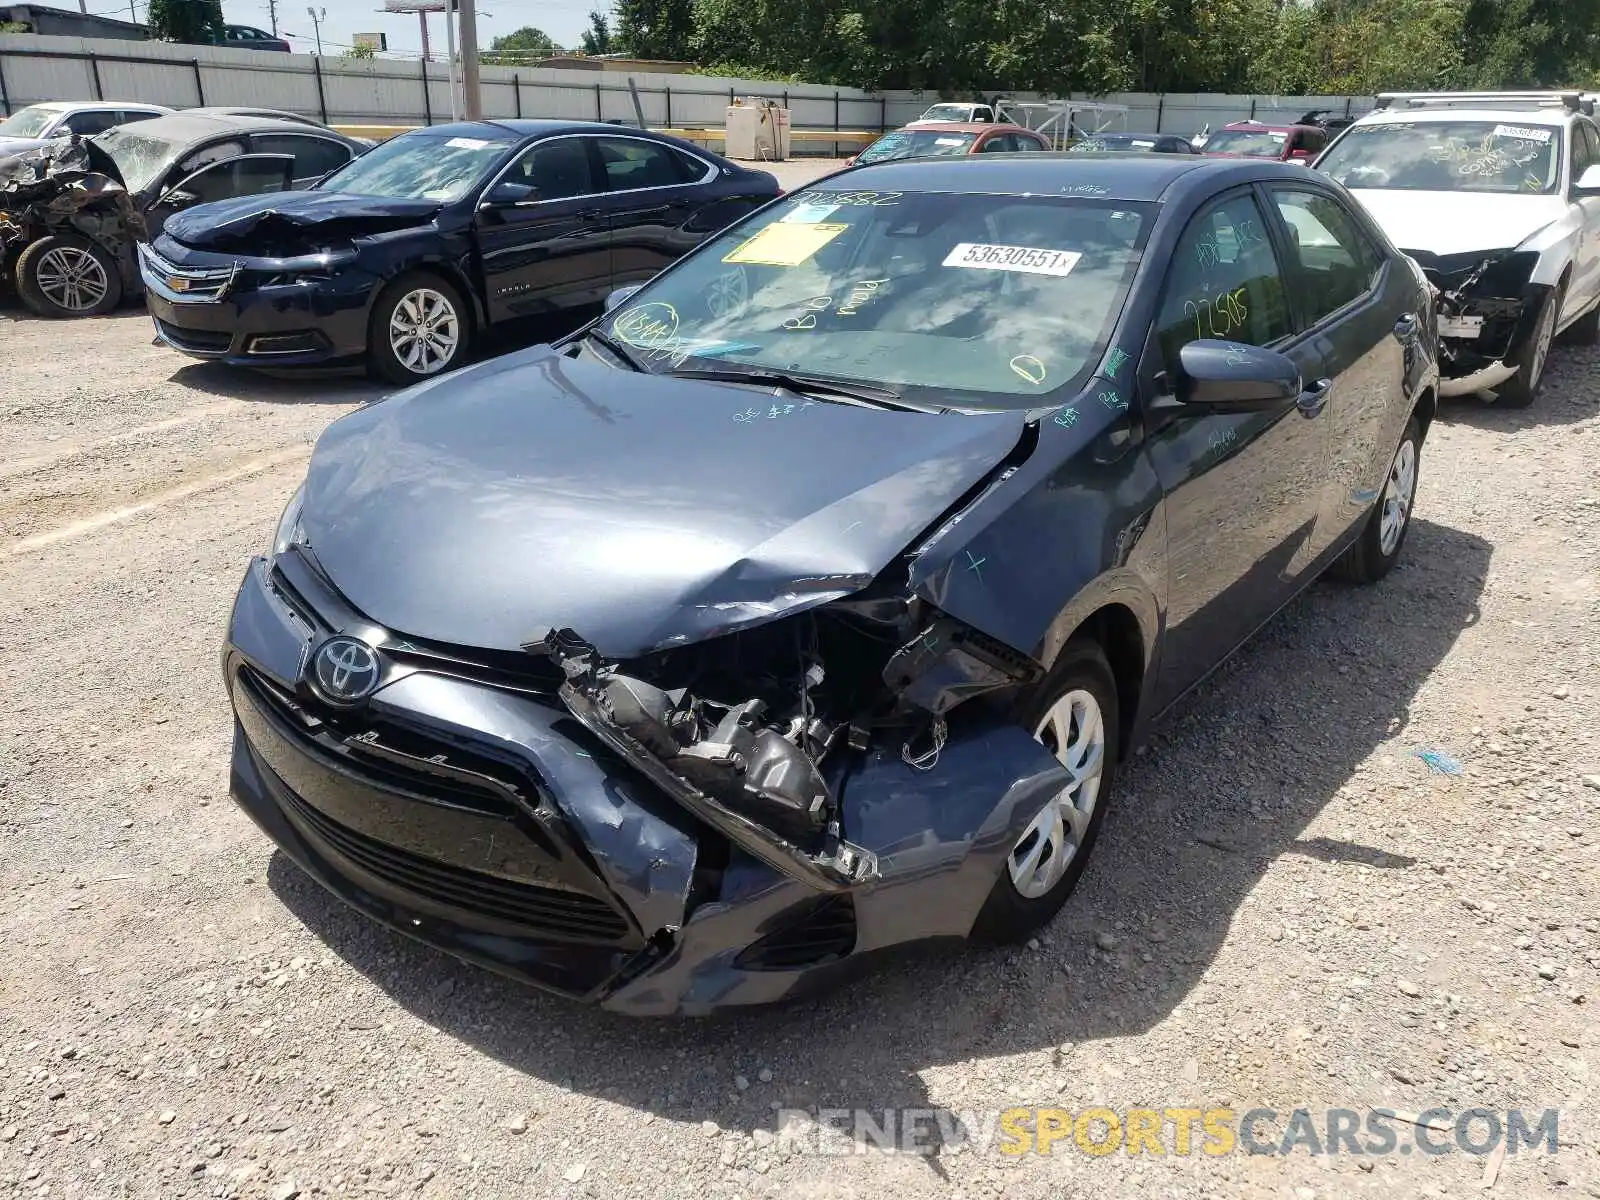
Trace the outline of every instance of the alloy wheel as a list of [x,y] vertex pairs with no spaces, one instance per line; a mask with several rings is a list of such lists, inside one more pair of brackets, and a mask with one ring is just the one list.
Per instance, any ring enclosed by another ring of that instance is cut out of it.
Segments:
[[434,375],[452,362],[459,348],[461,333],[460,318],[450,300],[435,289],[423,287],[407,292],[396,305],[389,323],[390,343],[396,358],[408,371],[418,375]]
[[1545,305],[1536,333],[1532,356],[1528,365],[1528,377],[1527,386],[1530,393],[1536,389],[1542,377],[1553,339],[1559,301],[1557,297],[1552,297]]
[[35,280],[40,291],[57,307],[70,312],[87,312],[102,303],[110,286],[103,266],[91,252],[72,246],[56,246],[43,255],[34,270]]
[[1407,523],[1413,502],[1417,475],[1417,445],[1407,436],[1401,443],[1395,455],[1384,491],[1380,524],[1380,549],[1385,558],[1395,552]]
[[1098,800],[1106,749],[1105,719],[1097,699],[1087,690],[1075,689],[1064,694],[1048,708],[1035,730],[1036,739],[1052,751],[1070,776],[1066,785],[1027,827],[1011,852],[1007,865],[1013,885],[1022,897],[1032,899],[1048,894],[1060,881],[1084,844]]

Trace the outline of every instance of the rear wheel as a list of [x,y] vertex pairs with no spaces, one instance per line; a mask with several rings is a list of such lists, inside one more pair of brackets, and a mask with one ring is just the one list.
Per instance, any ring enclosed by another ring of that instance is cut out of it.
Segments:
[[1391,463],[1391,467],[1379,497],[1358,540],[1330,567],[1330,574],[1349,582],[1372,583],[1386,575],[1398,561],[1409,527],[1419,473],[1422,438],[1419,424],[1413,417],[1408,422]]
[[374,373],[391,382],[406,385],[430,378],[459,365],[465,357],[470,339],[470,318],[460,294],[441,277],[423,272],[410,272],[389,283],[374,305],[369,332],[369,364]]
[[59,318],[101,315],[115,309],[122,299],[121,278],[115,261],[109,253],[88,239],[70,234],[44,236],[25,247],[18,257],[15,270],[18,292],[25,305],[38,316]]
[[1533,332],[1510,361],[1519,368],[1517,373],[1496,391],[1496,404],[1508,408],[1525,408],[1530,406],[1542,388],[1545,370],[1561,306],[1564,288],[1558,287],[1547,294],[1535,323]]
[[1024,939],[1052,920],[1081,877],[1107,811],[1120,742],[1119,713],[1114,677],[1101,646],[1087,639],[1068,642],[1049,675],[1019,704],[1019,714],[1036,738],[1050,750],[1068,773],[1065,784],[1030,821],[1015,842],[971,933],[975,941],[1012,942]]

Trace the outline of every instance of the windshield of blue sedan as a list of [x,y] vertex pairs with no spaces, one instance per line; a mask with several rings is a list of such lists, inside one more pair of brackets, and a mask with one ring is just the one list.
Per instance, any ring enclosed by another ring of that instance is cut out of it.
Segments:
[[1521,125],[1508,121],[1441,121],[1385,122],[1351,127],[1319,160],[1317,167],[1351,189],[1365,189],[1547,194],[1555,192],[1559,180],[1561,128],[1547,125]]
[[0,122],[0,137],[33,138],[39,137],[62,112],[60,108],[38,105],[23,108]]
[[315,190],[365,195],[393,199],[425,199],[449,203],[459,199],[480,182],[511,145],[509,140],[425,133],[411,133],[383,142],[320,183]]
[[857,160],[861,164],[904,158],[959,155],[968,153],[977,135],[969,132],[907,129],[886,134],[861,152]]
[[648,371],[760,369],[889,386],[908,398],[919,388],[949,396],[949,405],[1027,407],[1038,397],[1083,380],[1098,362],[1123,303],[1154,212],[1150,205],[1089,198],[811,189],[726,232],[634,295],[602,327]]

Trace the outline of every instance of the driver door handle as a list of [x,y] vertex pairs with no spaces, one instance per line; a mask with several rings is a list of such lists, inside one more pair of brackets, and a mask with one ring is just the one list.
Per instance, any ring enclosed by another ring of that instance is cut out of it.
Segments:
[[1319,415],[1331,394],[1333,379],[1323,378],[1307,386],[1301,393],[1297,405],[1300,412],[1308,418]]

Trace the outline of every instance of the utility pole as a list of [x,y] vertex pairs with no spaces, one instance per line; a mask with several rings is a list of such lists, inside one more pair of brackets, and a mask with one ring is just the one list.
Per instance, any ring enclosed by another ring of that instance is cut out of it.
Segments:
[[314,7],[308,6],[307,11],[313,23],[316,46],[316,53],[319,59],[322,55],[322,45],[320,35],[320,22],[326,19],[326,8],[319,11]]
[[460,0],[460,23],[464,119],[471,121],[481,120],[483,115],[481,102],[475,6],[475,0]]
[[[276,0],[267,0],[267,4],[269,11],[270,28],[273,37],[277,37],[278,33]],[[130,7],[133,1],[130,0]]]
[[447,48],[447,77],[452,123],[460,119],[458,90],[456,80],[456,45],[454,16],[453,12],[454,0],[445,3],[444,14]]

